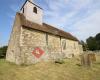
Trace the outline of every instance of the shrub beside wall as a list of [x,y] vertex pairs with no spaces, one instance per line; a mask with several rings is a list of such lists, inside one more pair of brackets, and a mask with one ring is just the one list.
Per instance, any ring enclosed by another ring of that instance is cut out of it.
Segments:
[[4,47],[0,47],[0,58],[5,58],[6,57],[6,53],[7,49],[8,46],[2,46]]

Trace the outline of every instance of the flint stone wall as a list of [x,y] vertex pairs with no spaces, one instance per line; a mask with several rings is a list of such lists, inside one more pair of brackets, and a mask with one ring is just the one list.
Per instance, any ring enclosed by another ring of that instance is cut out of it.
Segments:
[[[21,30],[20,47],[21,45],[21,54],[23,59],[22,60],[23,62],[22,63],[30,64],[35,63],[41,61],[56,60],[56,59],[69,57],[70,59],[72,56],[73,55],[79,55],[80,51],[79,50],[79,45],[77,41],[68,40],[61,37],[57,36],[47,33],[31,29],[24,27],[22,27]],[[32,51],[37,47],[43,50],[44,52],[44,54],[39,58],[38,58],[32,54]],[[63,51],[63,41],[65,41],[65,45],[66,47]]]
[[6,56],[6,60],[12,62],[17,63],[15,64],[20,64],[21,63],[21,59],[20,48],[20,35],[21,29],[20,25],[21,27],[20,22],[20,18],[16,16],[16,21],[15,19],[14,25],[10,38],[7,51]]

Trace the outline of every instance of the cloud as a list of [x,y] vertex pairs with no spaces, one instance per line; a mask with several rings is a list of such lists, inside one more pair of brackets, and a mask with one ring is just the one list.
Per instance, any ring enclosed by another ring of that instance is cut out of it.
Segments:
[[[45,18],[46,16],[45,20],[48,22],[52,23],[52,21],[56,24],[58,24],[58,26],[65,26],[67,24],[67,20],[69,24],[70,23],[70,19],[71,19],[71,21],[74,16],[78,16],[77,15],[81,9],[82,8],[89,4],[89,1],[91,0],[85,0],[87,1],[81,0],[45,0],[49,7],[49,10],[45,10]],[[49,18],[49,22],[48,20]],[[64,25],[61,25],[62,24]]]
[[90,36],[94,36],[98,33],[100,33],[100,11],[97,11],[88,17],[80,21],[73,25],[72,33],[78,37],[79,39],[84,40]]
[[[52,11],[56,11],[54,10],[58,11],[57,10],[59,11],[60,9],[65,7],[66,4],[67,6],[67,3],[69,0],[64,1],[66,0],[52,0],[54,1],[50,0],[49,0],[50,2],[49,1],[49,6]],[[52,5],[52,3],[53,3],[53,4]]]
[[[100,21],[99,23],[100,19],[100,0],[94,0],[96,1],[92,0],[44,0],[44,1],[48,6],[48,8],[45,8],[44,11],[44,21],[49,24],[56,26],[56,27],[64,30],[70,32],[76,36],[81,40],[81,39],[84,40],[88,37],[92,35],[94,35],[99,32],[100,28],[99,29]],[[43,5],[44,8],[44,4],[41,5],[41,6]],[[87,31],[88,30],[90,31]]]
[[69,4],[69,5],[73,7],[74,10],[79,10],[84,7],[88,6],[91,2],[93,0],[71,0]]
[[[100,32],[99,30],[100,30],[99,26],[100,24],[99,25],[100,17],[99,18],[100,10],[100,0],[33,0],[37,3],[44,9],[44,22],[45,22],[58,28],[61,29],[66,30],[64,31],[70,32],[74,35],[77,36],[81,41],[81,39],[84,40],[88,37],[92,35],[94,35],[99,32]],[[18,0],[19,3],[20,1],[20,4],[16,4],[15,6],[15,3],[11,5],[10,4],[10,8],[12,12],[11,16],[10,14],[11,12],[7,14],[9,17],[14,18],[16,11],[18,11],[19,10],[22,3],[23,2],[25,1],[21,0],[23,1]],[[90,31],[87,31],[88,30]]]
[[[62,29],[68,32],[70,32],[74,35],[77,36],[81,41],[81,39],[84,40],[88,37],[92,35],[94,35],[98,32],[100,32],[99,30],[100,30],[99,26],[100,24],[100,16],[99,18],[100,10],[100,0],[33,0],[37,3],[43,8],[44,12],[44,19],[43,17],[44,22],[45,22],[56,27],[60,29]],[[24,1],[25,0],[17,0],[19,1],[15,3],[10,5],[10,10],[12,10],[8,13],[7,14],[10,18],[14,18],[16,12],[19,10],[21,6]]]

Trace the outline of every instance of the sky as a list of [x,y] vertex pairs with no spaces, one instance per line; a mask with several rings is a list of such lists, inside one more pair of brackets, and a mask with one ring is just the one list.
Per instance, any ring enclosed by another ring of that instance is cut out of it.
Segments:
[[[84,41],[90,36],[94,36],[98,33],[100,32],[100,0],[33,0],[33,2],[40,6],[42,8],[43,8],[44,15],[43,16],[43,22],[47,23],[48,24],[52,25],[67,32],[69,32],[73,35],[75,36],[80,40],[84,40]],[[0,46],[2,46],[8,44],[8,43],[12,29],[14,20],[15,18],[16,12],[20,11],[20,9],[25,1],[26,0],[0,0],[1,1],[0,4]]]

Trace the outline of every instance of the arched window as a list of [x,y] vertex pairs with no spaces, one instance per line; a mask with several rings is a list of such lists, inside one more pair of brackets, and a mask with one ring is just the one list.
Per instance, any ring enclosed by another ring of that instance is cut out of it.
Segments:
[[37,14],[37,8],[35,6],[33,9],[33,12]]

